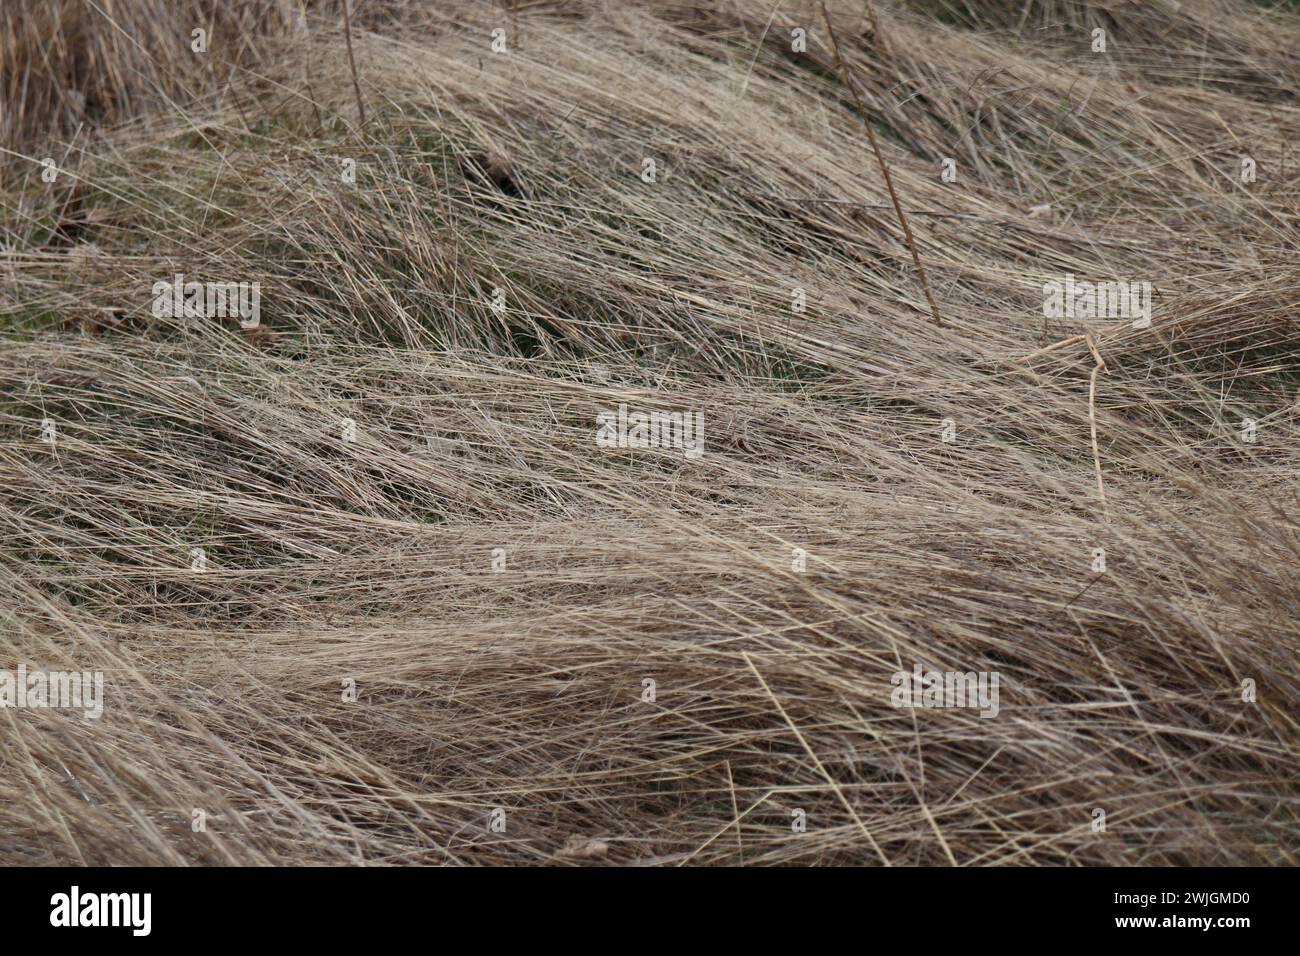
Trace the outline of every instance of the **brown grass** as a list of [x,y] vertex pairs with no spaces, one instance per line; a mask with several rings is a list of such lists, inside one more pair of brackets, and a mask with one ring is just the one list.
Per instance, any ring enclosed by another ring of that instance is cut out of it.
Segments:
[[[59,711],[0,710],[0,863],[143,864],[1294,864],[1300,831],[1300,628],[1297,211],[1297,17],[1252,3],[918,3],[830,4],[835,33],[913,233],[943,324],[938,327],[814,2],[763,3],[358,4],[351,21],[356,86],[337,7],[311,6],[301,24],[272,4],[233,4],[214,51],[223,72],[193,72],[185,17],[148,2],[107,4],[134,44],[84,2],[5,4],[0,191],[0,665],[104,671],[109,697],[99,721]],[[1148,279],[1157,287],[1153,325],[1042,318],[1041,284],[1064,276]],[[262,327],[151,316],[152,284],[178,271],[195,280],[262,282]],[[619,405],[704,413],[706,454],[595,447],[595,414]],[[890,675],[915,665],[1001,674],[1001,713],[893,708]],[[1091,26],[1109,29],[1108,54],[1089,52]],[[1239,182],[1241,156],[1257,159],[1258,181]],[[790,51],[791,28],[808,30],[808,53]],[[189,548],[204,547],[210,569],[190,571]],[[489,50],[496,27],[508,30],[509,55]],[[957,160],[958,182],[940,181],[942,158]],[[61,167],[54,184],[39,176],[47,154]]]

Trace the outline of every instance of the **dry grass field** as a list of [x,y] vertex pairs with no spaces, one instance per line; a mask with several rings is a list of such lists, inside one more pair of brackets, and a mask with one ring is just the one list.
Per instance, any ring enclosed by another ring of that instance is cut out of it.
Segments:
[[[0,864],[1103,865],[1296,864],[1300,839],[1300,11],[1250,0],[836,0],[809,0],[448,2],[278,0],[7,0],[0,8],[0,671],[102,673],[102,715],[10,699],[0,711]],[[1074,281],[1150,283],[1149,319],[1045,309],[1045,286]],[[989,676],[997,707],[898,705],[898,676],[918,671]],[[158,308],[172,283],[258,283],[258,316]],[[694,416],[695,446],[600,440],[621,409]]]

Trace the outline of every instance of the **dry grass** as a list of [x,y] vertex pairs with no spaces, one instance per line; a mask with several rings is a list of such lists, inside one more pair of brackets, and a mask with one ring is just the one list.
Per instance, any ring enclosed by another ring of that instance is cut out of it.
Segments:
[[[0,862],[15,863],[1295,864],[1300,841],[1300,627],[1298,180],[1300,20],[1249,2],[832,3],[840,51],[887,162],[944,324],[937,324],[814,2],[655,3],[360,4],[351,21],[356,89],[337,9],[222,3],[236,28],[214,33],[219,68],[192,63],[183,7],[108,1],[121,31],[84,3],[21,0],[0,16],[5,84],[0,102],[0,322],[0,664],[104,671],[109,694],[102,719],[38,710],[0,710]],[[1064,276],[1148,279],[1157,287],[1153,327],[1041,317],[1041,283]],[[151,316],[152,284],[177,272],[197,280],[262,282],[262,327]],[[619,404],[704,413],[706,454],[596,448],[594,416]],[[916,664],[1001,674],[1001,713],[893,708],[890,675]],[[1091,26],[1109,29],[1108,53],[1089,52]],[[1257,159],[1258,181],[1239,182],[1241,156]],[[808,53],[790,52],[791,28],[808,30]],[[508,30],[509,55],[489,50],[496,27]],[[209,570],[190,571],[191,547],[206,548]],[[41,181],[42,156],[59,159],[56,182]],[[72,87],[96,107],[66,114]],[[943,158],[957,160],[958,183],[940,181]]]

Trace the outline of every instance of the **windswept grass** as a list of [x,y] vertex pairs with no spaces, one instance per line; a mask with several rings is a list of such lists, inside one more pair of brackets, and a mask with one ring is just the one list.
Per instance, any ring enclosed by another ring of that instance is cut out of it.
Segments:
[[[851,94],[838,73],[817,3],[729,3],[361,4],[352,22],[356,89],[336,4],[21,3],[0,14],[0,133],[0,666],[105,672],[108,700],[98,721],[58,711],[0,710],[0,859],[7,863],[1294,864],[1300,833],[1300,501],[1300,280],[1297,251],[1300,20],[1254,3],[831,3],[840,50],[889,165],[943,320],[935,325]],[[1042,283],[1066,276],[1153,282],[1153,325],[1042,317]],[[153,317],[151,286],[178,273],[199,281],[260,281],[262,324]],[[595,415],[619,407],[704,413],[705,454],[596,447]],[[890,676],[915,666],[1000,674],[1000,713],[894,708]],[[218,16],[209,62],[193,62],[189,19]],[[1092,26],[1108,29],[1108,53],[1090,53]]]

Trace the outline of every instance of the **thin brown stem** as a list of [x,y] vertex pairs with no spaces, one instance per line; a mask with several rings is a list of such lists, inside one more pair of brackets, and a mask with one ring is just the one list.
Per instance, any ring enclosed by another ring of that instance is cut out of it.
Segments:
[[358,79],[358,73],[354,57],[351,39],[350,12],[349,13],[350,0],[344,0],[342,5],[345,28],[346,47],[353,85],[358,106],[361,126],[366,126],[366,114]]
[[865,106],[842,57],[826,6],[823,1],[820,8],[826,25],[834,56],[843,81],[853,97],[867,132],[870,145],[880,167],[887,190],[901,226],[914,263],[916,267],[920,284],[935,323],[940,326],[944,325],[930,289],[926,273],[921,261],[913,235],[894,186],[889,168],[880,149]]

